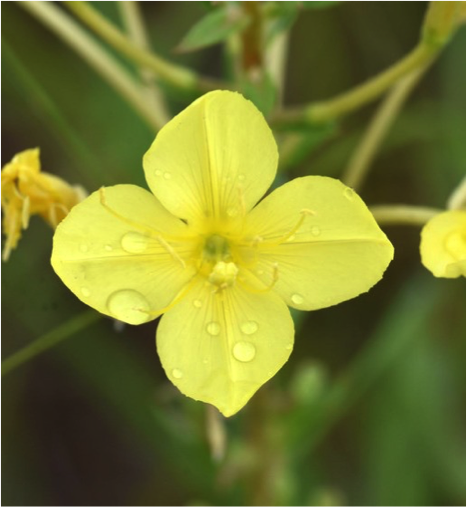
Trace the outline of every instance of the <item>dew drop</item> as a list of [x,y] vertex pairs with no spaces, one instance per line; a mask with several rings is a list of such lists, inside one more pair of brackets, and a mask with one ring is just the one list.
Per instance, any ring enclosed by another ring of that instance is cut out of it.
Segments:
[[232,351],[234,358],[241,362],[249,362],[253,360],[256,354],[256,350],[254,345],[248,342],[240,341],[235,344]]
[[167,180],[171,179],[172,176],[171,173],[167,172],[165,172],[163,176],[165,180]]
[[238,214],[238,208],[233,207],[229,207],[226,212],[228,216],[232,218],[237,216]]
[[203,364],[207,365],[209,362],[207,358],[203,359]]
[[291,350],[293,348],[293,344],[289,344],[285,346],[286,350]]
[[193,306],[194,304],[195,308],[201,308],[202,306],[202,302],[200,300],[196,299],[193,302]]
[[148,238],[138,233],[134,232],[129,232],[123,236],[121,241],[121,245],[124,250],[129,253],[140,253],[146,250],[148,243]]
[[297,294],[293,294],[291,297],[292,302],[298,305],[302,304],[304,300],[304,299],[301,295]]
[[181,370],[177,369],[173,369],[172,371],[172,375],[175,379],[179,379],[183,377],[183,372]]
[[244,334],[249,335],[254,334],[258,329],[258,323],[254,321],[247,321],[241,325],[241,330]]
[[206,329],[208,333],[214,336],[217,336],[220,332],[220,325],[216,322],[211,322],[207,324]]
[[315,226],[314,225],[311,229],[311,231],[312,235],[316,237],[320,235],[321,233],[321,231],[319,227]]
[[296,238],[295,234],[293,234],[293,235],[289,237],[286,241],[289,242],[291,242],[295,240]]
[[154,174],[158,177],[162,175],[162,171],[158,170],[155,170]]
[[344,191],[344,195],[348,200],[352,200],[354,197],[354,191],[350,188],[346,188]]
[[107,244],[108,245],[104,245],[106,246],[104,247],[107,252],[109,252],[113,250],[113,247],[111,245]]
[[127,323],[136,325],[141,324],[150,320],[150,308],[149,303],[145,297],[140,293],[131,289],[127,289],[117,291],[111,294],[107,301],[107,309],[112,316]]
[[264,270],[260,269],[258,269],[257,272],[258,275],[262,275],[264,274]]
[[91,293],[91,291],[86,287],[81,287],[81,294],[85,297],[89,297]]
[[80,251],[84,253],[88,252],[89,248],[86,244],[81,244],[79,248],[80,248]]
[[240,181],[244,181],[246,177],[245,176],[244,174],[240,174],[238,177],[239,182]]

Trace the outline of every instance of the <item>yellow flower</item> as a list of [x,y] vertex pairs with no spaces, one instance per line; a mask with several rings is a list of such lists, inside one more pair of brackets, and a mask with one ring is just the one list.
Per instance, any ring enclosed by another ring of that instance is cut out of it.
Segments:
[[441,213],[430,220],[422,229],[420,250],[423,265],[437,277],[452,278],[456,278],[462,276],[466,277],[466,212],[461,210],[454,210]]
[[278,156],[275,140],[261,113],[238,93],[217,91],[204,95],[176,117],[161,130],[143,160],[146,179],[152,193],[132,185],[119,185],[96,192],[73,210],[56,231],[52,259],[53,268],[71,290],[83,301],[101,312],[131,324],[142,324],[164,313],[157,330],[157,350],[168,377],[185,395],[215,405],[226,417],[241,409],[262,384],[271,378],[287,360],[293,348],[294,327],[287,305],[305,311],[334,305],[363,293],[380,280],[393,255],[393,248],[360,198],[349,188],[332,178],[308,176],[287,183],[257,204],[275,178]]
[[71,186],[63,180],[53,175],[42,172],[40,168],[39,148],[23,151],[15,156],[10,163],[5,165],[1,172],[1,188],[2,192],[1,203],[3,215],[3,225],[6,241],[2,257],[4,261],[8,260],[11,252],[16,247],[21,236],[21,230],[28,227],[30,216],[38,214],[53,228],[66,216],[71,208],[86,197],[85,191],[80,186]]

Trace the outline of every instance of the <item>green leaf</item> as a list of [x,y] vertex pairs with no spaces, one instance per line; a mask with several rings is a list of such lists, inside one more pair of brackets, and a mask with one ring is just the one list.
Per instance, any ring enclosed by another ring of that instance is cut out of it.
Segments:
[[341,1],[303,1],[305,2],[300,2],[301,6],[301,8],[308,10],[320,10],[330,8],[342,3]]
[[266,41],[266,45],[269,45],[275,38],[279,34],[290,29],[298,17],[300,2],[290,1],[292,2],[274,2],[274,4],[270,6],[269,12],[267,12],[270,21],[267,26]]
[[268,73],[262,72],[254,81],[251,79],[245,78],[241,85],[243,95],[253,102],[256,106],[265,116],[269,115],[274,107],[277,94],[276,88],[272,79]]
[[242,30],[249,24],[250,20],[248,16],[240,10],[236,11],[230,11],[225,8],[220,8],[207,14],[191,28],[176,49],[177,52],[188,52],[198,50],[212,45],[221,42],[231,35]]
[[305,160],[310,154],[313,151],[335,135],[337,130],[337,126],[334,122],[317,125],[312,128],[288,132],[279,137],[280,155],[280,171],[284,171],[299,164]]

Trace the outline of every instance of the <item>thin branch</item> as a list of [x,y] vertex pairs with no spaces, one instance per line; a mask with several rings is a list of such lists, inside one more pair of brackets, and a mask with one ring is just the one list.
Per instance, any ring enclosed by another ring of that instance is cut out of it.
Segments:
[[391,127],[410,94],[422,77],[427,67],[427,64],[421,68],[402,78],[392,89],[387,95],[376,112],[355,151],[350,159],[349,163],[341,178],[344,183],[358,191],[387,133]]
[[147,103],[139,85],[125,69],[68,15],[56,6],[53,2],[43,1],[38,2],[28,1],[22,1],[17,3],[42,23],[83,58],[91,67],[127,101],[152,129],[157,130],[159,123],[147,106]]
[[432,218],[445,210],[435,208],[406,205],[396,204],[398,205],[376,205],[369,208],[378,224],[383,225],[404,225],[423,226]]
[[99,313],[92,311],[87,311],[64,323],[53,330],[43,335],[28,345],[18,351],[3,361],[1,371],[2,376],[7,374],[23,364],[33,359],[43,352],[53,347],[69,337],[90,326],[102,317]]
[[[120,1],[118,5],[129,36],[137,46],[144,50],[148,51],[150,46],[149,40],[140,7],[140,2],[136,1]],[[146,97],[149,103],[148,106],[152,109],[159,120],[159,128],[161,128],[169,121],[171,116],[168,109],[163,95],[156,84],[154,72],[144,67],[140,69],[141,79],[146,91]]]
[[130,59],[138,64],[155,72],[156,76],[161,79],[172,85],[182,89],[200,92],[204,92],[221,87],[220,84],[212,80],[199,76],[192,70],[169,62],[153,53],[140,48],[127,37],[87,2],[79,1],[66,1],[64,3],[75,15],[98,35],[112,46]]

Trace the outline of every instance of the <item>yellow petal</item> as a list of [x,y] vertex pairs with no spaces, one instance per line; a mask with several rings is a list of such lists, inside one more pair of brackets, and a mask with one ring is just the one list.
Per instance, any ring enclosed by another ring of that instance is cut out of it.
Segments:
[[430,220],[422,229],[420,250],[423,265],[433,273],[435,277],[456,278],[462,276],[466,276],[466,212],[459,210],[454,210],[441,213]]
[[201,97],[167,124],[159,133],[143,160],[147,182],[152,191],[165,207],[177,216],[192,221],[204,220],[208,217],[222,218],[239,216],[252,208],[270,186],[276,173],[278,155],[275,140],[263,116],[252,103],[237,93],[226,91],[215,91]]
[[207,286],[201,278],[199,282],[188,296],[162,317],[157,333],[157,349],[163,366],[170,380],[186,395],[192,398],[215,405],[226,416],[231,416],[241,409],[256,391],[278,371],[287,360],[293,347],[293,323],[289,312],[283,301],[275,293],[254,294],[237,285],[216,293],[212,293],[212,285]]
[[296,179],[276,190],[256,207],[247,218],[246,229],[257,242],[256,258],[252,259],[252,270],[266,285],[270,284],[274,273],[277,278],[274,288],[285,300],[288,305],[303,310],[311,310],[330,306],[355,297],[368,290],[379,281],[393,256],[393,247],[385,235],[380,229],[364,203],[354,191],[337,180],[325,177],[310,176]]
[[158,310],[168,305],[194,273],[194,268],[185,265],[184,259],[192,245],[186,238],[186,225],[166,211],[152,194],[138,187],[130,185],[118,185],[95,193],[73,208],[56,230],[52,256],[52,264],[56,272],[67,286],[84,302],[100,312],[131,324],[139,324],[156,318]]

